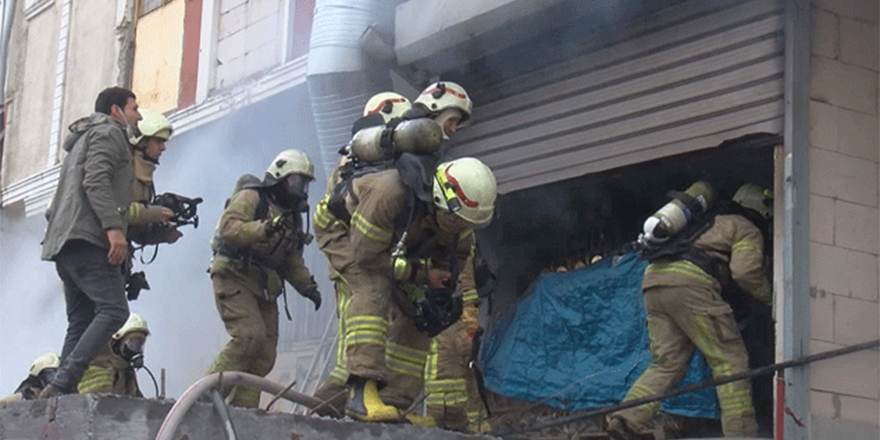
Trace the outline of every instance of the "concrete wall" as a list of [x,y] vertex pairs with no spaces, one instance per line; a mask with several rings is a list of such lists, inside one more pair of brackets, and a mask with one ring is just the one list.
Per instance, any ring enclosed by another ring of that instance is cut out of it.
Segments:
[[[108,439],[153,440],[174,402],[99,395],[71,395],[53,399],[44,399],[0,405],[0,438],[7,440],[39,439],[52,440],[103,440]],[[309,440],[360,439],[408,440],[428,438],[437,440],[474,439],[489,439],[494,437],[470,435],[400,424],[368,424],[278,413],[230,408],[231,418],[239,438]],[[174,439],[203,440],[225,439],[223,425],[211,405],[198,403],[188,412],[174,435]]]
[[285,9],[284,2],[279,0],[220,0],[217,50],[216,54],[217,62],[214,89],[227,88],[247,78],[280,64],[285,35],[283,27],[287,21],[284,16]]
[[6,186],[45,169],[47,164],[55,80],[55,67],[58,45],[60,6],[57,4],[27,19],[20,8],[16,14],[13,43],[15,44],[9,66],[9,77],[7,83],[7,98],[10,102],[7,123],[8,136],[5,141],[3,155],[2,186]]
[[137,96],[141,107],[164,113],[177,108],[180,85],[183,44],[185,0],[174,0],[174,1],[150,13],[139,20],[137,26],[136,47],[132,88]]
[[[880,153],[878,134],[878,0],[814,0],[812,11],[813,37],[812,41],[810,111],[811,127],[810,138],[811,348],[813,353],[880,338],[880,302],[878,298],[878,282],[880,246],[878,220],[878,164]],[[878,439],[880,421],[880,356],[877,351],[867,351],[814,364],[811,368],[812,438]]]

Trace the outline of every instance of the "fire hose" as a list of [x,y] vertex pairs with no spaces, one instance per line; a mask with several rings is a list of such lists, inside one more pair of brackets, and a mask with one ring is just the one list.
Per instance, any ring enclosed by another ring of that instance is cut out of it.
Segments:
[[880,346],[880,339],[872,341],[853,345],[838,349],[807,356],[797,359],[778,363],[753,369],[745,372],[691,384],[662,394],[630,400],[614,405],[556,419],[522,428],[497,431],[488,433],[489,435],[506,436],[513,434],[517,434],[565,425],[586,419],[604,415],[621,410],[659,401],[682,394],[758,376],[766,375],[793,367],[799,366],[868,349],[872,349]]
[[[284,398],[292,402],[312,408],[322,404],[321,400],[286,388],[285,386],[265,378],[242,372],[226,372],[212,374],[199,380],[189,387],[174,404],[164,420],[156,436],[156,440],[173,440],[173,435],[186,414],[202,395],[227,386],[240,385],[258,389]],[[234,435],[230,420],[224,420],[226,436]],[[224,413],[222,409],[218,408],[222,419]]]

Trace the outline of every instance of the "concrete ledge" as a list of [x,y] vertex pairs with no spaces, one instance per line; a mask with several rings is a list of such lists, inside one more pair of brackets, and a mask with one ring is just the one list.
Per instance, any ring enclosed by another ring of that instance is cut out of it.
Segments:
[[[0,439],[9,440],[41,439],[50,440],[100,440],[122,438],[129,440],[153,440],[173,402],[105,395],[71,395],[53,399],[0,404]],[[489,438],[440,430],[426,429],[410,425],[368,424],[345,420],[338,420],[233,408],[230,413],[239,438],[315,440],[345,439],[361,439],[411,440],[415,438],[427,438],[441,440]],[[200,440],[225,439],[219,418],[209,404],[197,404],[192,408],[175,434],[175,439]]]

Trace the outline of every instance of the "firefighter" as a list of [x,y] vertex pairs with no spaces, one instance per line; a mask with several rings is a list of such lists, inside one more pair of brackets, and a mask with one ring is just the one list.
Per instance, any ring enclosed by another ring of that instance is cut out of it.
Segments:
[[456,83],[444,81],[431,84],[423,90],[413,103],[413,108],[403,115],[403,119],[415,119],[419,117],[428,117],[432,119],[440,126],[443,131],[444,140],[448,140],[450,135],[455,132],[471,117],[473,109],[473,103],[465,89]]
[[492,218],[497,185],[490,169],[477,159],[463,158],[436,166],[428,176],[422,176],[419,159],[406,152],[390,168],[367,171],[334,184],[318,207],[315,214],[317,243],[326,255],[341,303],[343,342],[345,348],[346,382],[349,392],[345,413],[358,420],[371,422],[396,421],[401,418],[401,410],[409,407],[422,388],[424,367],[431,337],[457,321],[461,313],[460,293],[468,287],[460,275],[471,253],[473,228],[486,226]]
[[0,399],[0,403],[7,403],[25,400],[32,400],[37,398],[39,394],[51,380],[60,364],[60,358],[54,353],[49,352],[37,357],[31,364],[28,377],[18,386],[12,395]]
[[183,235],[175,226],[166,222],[173,216],[173,211],[167,207],[151,204],[156,195],[153,179],[154,172],[159,163],[159,159],[166,148],[165,144],[171,137],[173,129],[169,120],[161,114],[147,109],[140,109],[142,118],[138,123],[139,136],[131,138],[134,180],[132,186],[132,201],[128,213],[129,229],[127,235],[128,239],[142,245],[175,242]]
[[[341,416],[344,412],[348,392],[345,383],[347,379],[345,353],[345,346],[343,338],[345,333],[344,323],[345,309],[348,303],[348,296],[341,294],[347,290],[336,288],[337,320],[336,362],[329,375],[316,389],[314,396],[323,401],[324,405],[316,409],[316,413],[325,416]],[[361,130],[366,128],[380,126],[387,126],[398,122],[402,114],[411,108],[410,101],[403,96],[394,92],[383,92],[375,95],[368,100],[363,109],[363,116],[354,123],[352,129],[352,137]],[[328,180],[328,194],[340,179],[339,172],[343,166],[350,159],[348,155],[340,157],[338,165]],[[331,281],[337,282],[337,274],[331,266],[329,271],[331,275]]]
[[[210,372],[241,371],[263,377],[270,372],[275,363],[278,333],[278,316],[277,297],[285,294],[284,281],[289,282],[300,294],[313,302],[316,310],[320,307],[321,299],[317,284],[304,263],[302,255],[303,247],[313,238],[303,229],[302,214],[308,212],[307,198],[309,185],[314,178],[313,165],[303,152],[291,149],[281,152],[270,164],[262,180],[250,175],[242,176],[233,194],[228,201],[217,225],[211,244],[214,254],[209,270],[214,291],[216,307],[230,337],[211,365]],[[260,390],[237,386],[223,392],[232,394],[229,402],[236,406],[254,408],[259,405]]]
[[[732,309],[721,297],[722,285],[730,280],[761,303],[770,305],[773,291],[763,268],[763,238],[759,228],[746,218],[769,219],[772,214],[772,197],[757,185],[745,184],[737,191],[729,208],[714,213],[711,209],[704,218],[693,226],[698,233],[691,235],[681,231],[676,237],[688,238],[682,252],[654,260],[646,267],[642,286],[646,311],[652,359],[647,369],[630,388],[623,401],[661,394],[667,391],[684,376],[688,362],[697,347],[705,356],[715,378],[748,371],[748,356],[734,318]],[[757,432],[750,382],[746,379],[717,387],[723,434],[728,437],[755,437]],[[634,432],[649,429],[648,423],[659,407],[659,402],[614,412],[607,419],[607,431],[615,438],[630,438]],[[663,246],[680,246],[681,242],[674,237]]]
[[90,362],[77,387],[79,394],[100,393],[108,393],[132,397],[144,397],[137,383],[136,370],[142,368],[144,364],[144,351],[146,339],[150,333],[146,321],[137,314],[132,313],[123,326],[112,337],[110,341]]

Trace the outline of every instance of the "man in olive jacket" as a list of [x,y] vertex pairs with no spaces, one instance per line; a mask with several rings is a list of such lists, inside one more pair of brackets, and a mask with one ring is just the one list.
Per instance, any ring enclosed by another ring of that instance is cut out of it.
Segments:
[[112,334],[124,324],[129,314],[120,266],[127,254],[125,214],[131,202],[132,159],[127,135],[140,118],[135,95],[129,90],[112,86],[101,92],[96,99],[94,114],[73,123],[63,147],[68,153],[62,164],[58,185],[47,213],[48,224],[42,250],[42,259],[53,261],[63,283],[69,323],[61,355],[61,364],[51,382],[40,394],[41,398],[76,392],[76,387],[88,363],[97,351],[106,345]]

